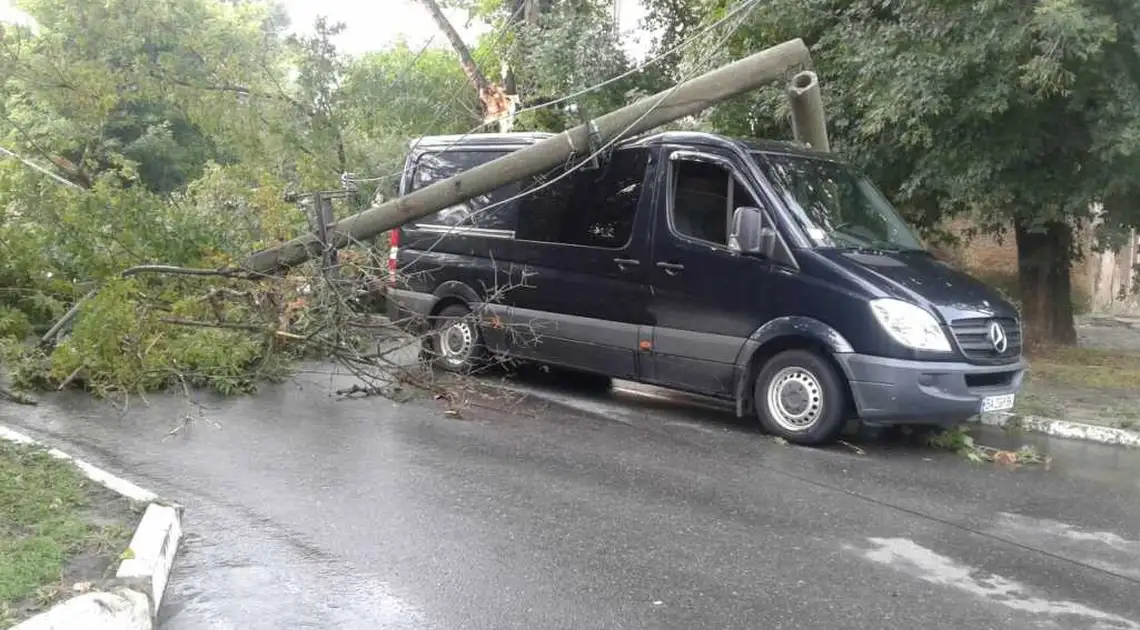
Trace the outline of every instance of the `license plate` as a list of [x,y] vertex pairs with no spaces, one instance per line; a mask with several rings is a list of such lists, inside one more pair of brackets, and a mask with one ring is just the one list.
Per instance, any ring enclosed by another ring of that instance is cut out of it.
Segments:
[[981,413],[989,412],[1004,411],[1014,407],[1015,394],[1008,394],[1006,395],[983,397],[981,404]]

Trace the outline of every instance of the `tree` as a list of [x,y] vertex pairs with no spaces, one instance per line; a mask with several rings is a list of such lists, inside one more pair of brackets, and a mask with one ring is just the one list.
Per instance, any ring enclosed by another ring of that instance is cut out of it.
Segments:
[[421,4],[425,7],[438,27],[445,35],[458,57],[460,66],[470,81],[482,105],[484,123],[498,122],[499,130],[505,132],[510,130],[511,122],[510,117],[517,102],[517,95],[508,94],[500,83],[489,80],[484,72],[475,61],[470,50],[444,14],[440,5],[434,0],[420,0]]
[[388,196],[395,195],[409,139],[423,135],[465,133],[481,121],[480,103],[463,72],[455,63],[453,55],[442,49],[412,50],[402,41],[387,49],[367,54],[349,64],[340,87],[345,135],[351,162],[364,172],[374,176],[369,178]]
[[[305,268],[286,278],[119,276],[125,268],[154,263],[209,270],[308,229],[304,215],[282,197],[284,191],[336,188],[344,171],[362,172],[393,183],[410,138],[422,133],[466,131],[478,119],[462,73],[446,53],[430,50],[418,55],[401,45],[357,59],[345,57],[331,44],[339,26],[319,19],[310,35],[289,37],[280,5],[216,0],[159,0],[140,13],[134,3],[73,0],[24,0],[23,5],[39,28],[3,25],[0,42],[0,146],[18,158],[0,159],[0,363],[18,366],[22,383],[82,384],[102,393],[131,392],[182,384],[208,384],[223,392],[245,391],[295,352],[318,343],[344,343],[329,314],[340,298],[307,304],[299,288],[316,282]],[[42,333],[93,287],[100,291],[82,306],[69,336],[47,353],[18,344],[27,336]],[[274,334],[280,326],[305,333],[305,344]]]
[[[980,3],[959,0],[913,3],[853,3],[846,0],[775,0],[754,11],[728,50],[736,55],[788,37],[801,36],[810,44],[824,88],[835,149],[862,164],[914,221],[927,228],[953,213],[972,213],[994,230],[1011,223],[1018,249],[1021,305],[1030,342],[1071,343],[1075,341],[1068,274],[1076,251],[1072,230],[1088,222],[1093,203],[1103,204],[1109,225],[1136,226],[1140,171],[1140,66],[1137,62],[1136,33],[1140,26],[1140,6],[1115,0],[1002,0]],[[788,137],[783,94],[771,90],[719,109],[708,122],[729,133]],[[724,13],[725,1],[704,2],[703,19],[707,22]]]
[[[583,116],[601,115],[629,102],[634,95],[658,86],[643,76],[633,76],[598,87],[616,76],[626,73],[633,66],[622,49],[620,37],[608,3],[602,0],[452,0],[447,6],[466,9],[473,18],[483,20],[496,27],[496,35],[484,38],[481,44],[489,48],[487,58],[498,57],[504,69],[504,84],[508,92],[517,96],[519,106],[533,110],[517,117],[516,128],[548,131],[561,131],[580,122]],[[560,107],[543,107],[558,100]],[[577,95],[571,101],[562,102],[568,95]]]

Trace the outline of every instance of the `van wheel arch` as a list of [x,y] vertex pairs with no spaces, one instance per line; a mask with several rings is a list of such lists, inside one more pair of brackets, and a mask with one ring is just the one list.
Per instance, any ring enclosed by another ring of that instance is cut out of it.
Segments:
[[438,298],[432,307],[428,315],[433,318],[439,315],[446,308],[456,305],[463,306],[470,309],[470,304],[468,301],[453,295],[449,295]]
[[482,301],[478,293],[466,283],[460,281],[452,280],[440,284],[433,292],[437,299],[437,303],[433,310],[433,316],[441,310],[452,304],[462,304],[470,309],[474,305]]
[[802,336],[789,335],[771,339],[756,349],[748,361],[744,370],[739,374],[736,390],[736,408],[738,417],[754,416],[757,408],[754,393],[754,384],[766,362],[783,352],[790,350],[802,350],[812,352],[825,360],[840,376],[846,409],[849,414],[855,414],[856,407],[848,376],[842,366],[836,359],[830,348],[819,340]]

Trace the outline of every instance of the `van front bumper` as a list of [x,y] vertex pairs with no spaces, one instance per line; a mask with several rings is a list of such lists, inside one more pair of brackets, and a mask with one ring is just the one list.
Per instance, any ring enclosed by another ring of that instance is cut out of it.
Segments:
[[1023,358],[1012,364],[988,366],[976,365],[963,362],[936,362],[904,360],[851,353],[836,354],[850,385],[859,418],[868,425],[917,424],[953,425],[980,414],[982,401],[985,397],[1017,393],[1020,389],[1027,366]]

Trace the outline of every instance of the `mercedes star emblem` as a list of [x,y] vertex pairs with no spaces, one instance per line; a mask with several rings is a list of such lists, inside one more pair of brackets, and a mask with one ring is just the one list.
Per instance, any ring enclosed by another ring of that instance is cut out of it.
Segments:
[[990,342],[994,350],[1000,354],[1006,351],[1008,344],[1008,340],[1005,332],[1000,323],[995,321],[990,324],[988,336]]

